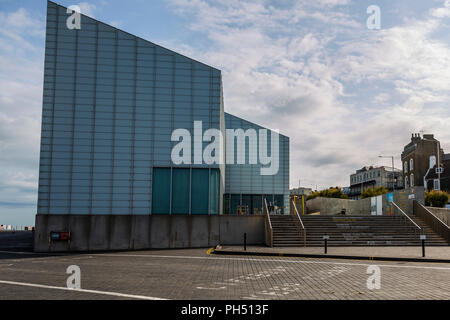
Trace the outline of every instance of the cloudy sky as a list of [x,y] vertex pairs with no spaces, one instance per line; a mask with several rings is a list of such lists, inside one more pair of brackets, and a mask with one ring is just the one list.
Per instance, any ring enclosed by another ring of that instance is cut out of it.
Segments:
[[[386,1],[314,0],[241,1],[171,0],[164,1],[130,0],[105,0],[81,2],[61,0],[56,2],[66,6],[78,4],[83,13],[218,68],[223,71],[225,107],[226,111],[264,126],[279,130],[290,137],[290,187],[302,186],[324,188],[337,185],[348,186],[350,173],[365,165],[390,165],[390,159],[379,159],[378,155],[395,155],[397,167],[403,146],[409,142],[412,132],[434,133],[446,151],[450,151],[450,0],[394,0]],[[0,223],[21,225],[33,224],[37,198],[40,128],[45,31],[46,0],[0,0]],[[367,29],[367,8],[372,4],[380,7],[381,29]]]

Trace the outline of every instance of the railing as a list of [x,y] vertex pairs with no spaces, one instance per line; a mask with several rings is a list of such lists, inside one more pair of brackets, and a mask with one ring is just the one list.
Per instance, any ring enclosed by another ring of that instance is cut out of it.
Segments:
[[301,231],[302,229],[303,239],[304,247],[306,247],[306,229],[299,214],[296,206],[294,201],[292,201],[293,208],[295,209],[295,214],[298,219],[299,223],[300,221]]
[[397,209],[397,210],[401,212],[404,218],[406,217],[405,221],[409,221],[408,220],[417,228],[414,228],[415,231],[423,231],[421,227],[417,225],[418,224],[414,222],[399,206],[393,202],[390,203]]
[[433,231],[440,235],[450,243],[450,227],[448,226],[441,220],[437,217],[429,210],[424,206],[415,200],[414,200],[413,204],[413,208],[414,214],[423,219],[426,224],[431,227]]
[[266,199],[264,199],[264,208],[263,208],[265,216],[266,228],[266,232],[268,233],[269,243],[270,247],[273,247],[273,230],[272,225],[270,219],[270,215],[269,213]]

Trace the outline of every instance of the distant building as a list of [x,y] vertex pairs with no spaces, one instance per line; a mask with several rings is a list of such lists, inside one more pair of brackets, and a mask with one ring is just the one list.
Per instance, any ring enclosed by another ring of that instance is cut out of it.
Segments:
[[426,189],[429,190],[442,190],[450,193],[450,154],[444,154],[442,158],[440,166],[441,173],[440,176],[437,172],[438,168],[437,164],[436,164],[428,170],[424,177]]
[[347,195],[349,195],[351,191],[350,187],[343,187],[342,190],[343,193]]
[[357,200],[361,198],[361,194],[367,189],[378,187],[384,187],[391,190],[394,189],[403,189],[402,177],[402,173],[400,169],[394,169],[394,175],[392,172],[392,167],[380,166],[381,167],[370,166],[366,166],[361,169],[357,170],[355,173],[350,175],[350,190],[348,194],[349,198]]
[[311,188],[302,187],[298,187],[300,188],[295,188],[290,190],[290,195],[296,195],[298,196],[303,195],[307,196],[313,193]]
[[[425,186],[425,176],[430,174],[432,168],[437,164],[437,160],[442,161],[445,152],[440,147],[440,142],[436,139],[435,139],[433,134],[424,134],[422,138],[419,134],[412,134],[410,143],[405,146],[401,155],[403,171],[403,179],[405,188],[410,188],[416,186]],[[431,179],[431,175],[430,177],[427,179]]]

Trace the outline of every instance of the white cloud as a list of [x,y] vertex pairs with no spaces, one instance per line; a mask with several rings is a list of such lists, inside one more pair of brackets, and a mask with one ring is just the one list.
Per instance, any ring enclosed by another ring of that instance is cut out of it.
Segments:
[[377,157],[380,153],[397,155],[397,161],[404,145],[408,143],[410,132],[431,128],[442,142],[450,141],[450,133],[440,119],[449,119],[449,110],[436,114],[431,110],[442,110],[450,101],[448,86],[450,82],[450,49],[448,44],[431,37],[441,24],[442,11],[433,11],[422,20],[411,20],[390,28],[377,31],[367,30],[363,24],[340,7],[348,1],[293,2],[287,1],[277,7],[268,1],[247,3],[247,7],[239,6],[235,1],[223,2],[172,0],[178,13],[189,17],[192,29],[207,36],[210,41],[209,49],[178,47],[182,51],[223,71],[226,111],[271,128],[279,128],[291,138],[291,185],[297,185],[298,177],[323,187],[334,185],[348,185],[348,177],[351,172],[367,164],[385,164]]
[[96,9],[96,6],[87,2],[81,2],[77,4],[80,7],[81,13],[90,17],[95,18],[95,14],[94,13]]
[[0,217],[2,221],[14,221],[8,214],[16,214],[19,210],[22,214],[20,220],[32,224],[33,218],[36,208],[38,178],[37,178],[39,158],[40,132],[40,123],[42,106],[43,54],[43,48],[45,28],[42,17],[36,16],[25,9],[21,8],[14,12],[0,12],[0,45],[1,49],[0,54],[0,190]]

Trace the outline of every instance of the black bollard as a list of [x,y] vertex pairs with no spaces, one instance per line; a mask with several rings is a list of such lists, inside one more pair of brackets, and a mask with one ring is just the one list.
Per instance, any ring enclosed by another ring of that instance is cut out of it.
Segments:
[[248,234],[244,233],[244,251],[246,251],[246,247],[247,235]]
[[422,257],[425,257],[425,242],[426,236],[424,235],[420,235],[420,238],[422,242]]
[[323,237],[324,241],[324,253],[327,254],[327,242],[329,238],[329,237],[328,235],[324,235]]

